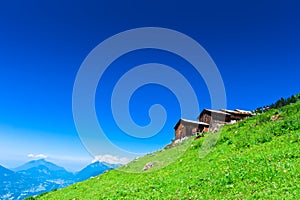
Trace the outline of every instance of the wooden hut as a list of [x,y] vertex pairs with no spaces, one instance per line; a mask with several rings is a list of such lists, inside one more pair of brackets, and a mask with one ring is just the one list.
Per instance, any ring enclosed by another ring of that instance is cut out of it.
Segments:
[[211,132],[217,132],[220,128],[223,125],[231,122],[230,114],[221,111],[208,109],[203,109],[198,118],[200,122],[203,122],[209,124],[209,128]]
[[224,124],[230,122],[231,120],[230,115],[231,117],[231,115],[225,112],[220,111],[216,110],[207,109],[203,109],[203,110],[200,114],[198,118],[200,122],[202,122],[207,123],[211,125],[215,123],[219,123]]
[[180,119],[177,123],[174,128],[175,130],[175,140],[178,139],[184,138],[185,137],[189,137],[195,135],[204,131],[205,132],[207,132],[209,127],[209,124],[203,122],[199,122],[185,119]]

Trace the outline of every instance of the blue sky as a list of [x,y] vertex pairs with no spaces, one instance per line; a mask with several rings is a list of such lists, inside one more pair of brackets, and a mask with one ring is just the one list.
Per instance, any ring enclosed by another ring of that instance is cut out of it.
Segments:
[[[129,29],[148,26],[169,28],[183,33],[194,39],[206,49],[219,69],[225,85],[227,100],[227,108],[253,109],[273,102],[282,97],[286,97],[299,92],[300,36],[300,15],[298,11],[299,5],[294,1],[209,1],[132,1],[111,1],[107,2],[97,1],[13,1],[0,3],[0,165],[13,167],[32,158],[27,154],[44,154],[49,159],[72,170],[78,169],[93,159],[79,139],[73,120],[72,111],[72,91],[77,72],[88,53],[101,42],[113,35]],[[186,61],[168,52],[148,49],[129,53],[121,57],[111,65],[100,81],[102,85],[96,95],[96,106],[97,116],[109,138],[116,144],[128,149],[149,151],[162,147],[172,138],[174,125],[180,116],[178,101],[168,89],[157,85],[145,85],[134,93],[130,102],[130,111],[135,122],[141,126],[149,124],[148,109],[153,104],[162,103],[168,113],[168,119],[159,136],[146,141],[124,138],[115,123],[109,110],[110,96],[114,84],[122,74],[134,66],[149,62],[157,62],[173,67],[190,80],[197,94],[201,108],[210,107],[209,93],[201,77],[194,72]]]

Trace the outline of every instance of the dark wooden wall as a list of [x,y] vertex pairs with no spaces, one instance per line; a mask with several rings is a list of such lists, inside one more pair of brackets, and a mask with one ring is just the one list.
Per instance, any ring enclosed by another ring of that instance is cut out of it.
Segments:
[[205,126],[200,124],[196,124],[188,122],[182,121],[175,131],[175,139],[179,139],[185,137],[185,136],[189,137],[194,135],[198,132],[200,132],[204,131]]

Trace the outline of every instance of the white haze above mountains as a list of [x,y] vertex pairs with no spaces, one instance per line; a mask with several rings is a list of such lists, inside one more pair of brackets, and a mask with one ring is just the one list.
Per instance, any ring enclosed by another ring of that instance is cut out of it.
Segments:
[[121,164],[123,165],[128,163],[129,161],[130,163],[130,159],[129,159],[125,157],[121,157],[121,158],[111,155],[105,154],[107,155],[101,155],[95,156],[94,160],[91,162],[101,161],[99,162],[104,162],[112,164]]

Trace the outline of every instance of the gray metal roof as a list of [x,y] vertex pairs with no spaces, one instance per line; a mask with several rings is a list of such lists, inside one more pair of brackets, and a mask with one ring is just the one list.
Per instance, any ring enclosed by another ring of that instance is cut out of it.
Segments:
[[226,115],[231,115],[228,113],[217,110],[208,109],[204,109],[202,112],[205,110],[209,111],[209,112],[221,114]]
[[181,120],[186,122],[195,123],[201,125],[205,125],[209,126],[209,124],[202,122],[196,121],[185,119],[182,118]]
[[181,121],[191,123],[200,125],[209,126],[209,124],[202,122],[190,120],[181,118],[180,120],[179,118],[179,120],[174,127],[174,129],[176,129],[180,123]]

